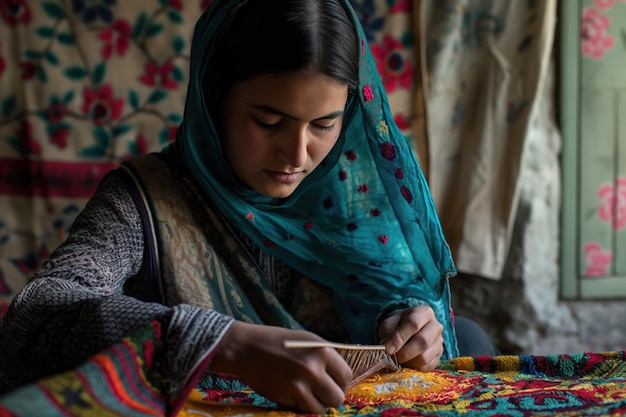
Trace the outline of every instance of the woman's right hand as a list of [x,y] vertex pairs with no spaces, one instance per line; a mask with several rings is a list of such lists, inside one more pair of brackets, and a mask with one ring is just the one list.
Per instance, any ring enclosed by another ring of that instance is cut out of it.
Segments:
[[300,410],[307,413],[322,414],[330,407],[336,407],[342,404],[352,376],[352,371],[343,358],[332,348],[283,348],[283,340],[325,341],[320,337],[308,331],[292,330],[274,326],[258,325],[235,321],[222,339],[210,364],[211,371],[235,374],[240,380],[262,395],[283,407]]

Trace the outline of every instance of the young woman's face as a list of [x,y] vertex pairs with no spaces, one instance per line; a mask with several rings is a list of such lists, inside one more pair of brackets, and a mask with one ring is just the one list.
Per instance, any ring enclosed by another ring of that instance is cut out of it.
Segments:
[[224,149],[226,158],[237,177],[260,194],[271,197],[282,198],[290,196],[304,178],[312,172],[328,154],[338,139],[342,126],[344,111],[348,95],[348,87],[325,75],[318,73],[294,73],[275,75],[262,75],[237,84],[231,90],[226,98],[224,112]]

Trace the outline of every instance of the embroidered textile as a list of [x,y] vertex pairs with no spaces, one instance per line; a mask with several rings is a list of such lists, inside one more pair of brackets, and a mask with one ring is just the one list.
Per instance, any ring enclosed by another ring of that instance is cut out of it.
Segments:
[[[326,415],[339,416],[503,416],[616,416],[626,414],[626,351],[615,352],[538,356],[463,357],[443,362],[435,372],[424,373],[403,369],[397,373],[379,374],[361,382],[348,391],[345,403],[337,409],[330,409]],[[199,382],[192,391],[167,404],[163,392],[167,375],[163,375],[160,326],[155,324],[141,329],[111,348],[94,357],[77,369],[38,381],[0,397],[0,417],[63,416],[164,416],[168,412],[183,417],[240,415],[253,416],[297,416],[293,411],[277,409],[275,405],[252,391],[235,379],[225,375],[213,376]]]

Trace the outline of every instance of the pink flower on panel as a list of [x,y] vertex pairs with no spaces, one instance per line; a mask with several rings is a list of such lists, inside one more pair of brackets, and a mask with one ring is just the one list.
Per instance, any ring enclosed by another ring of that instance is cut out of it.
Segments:
[[606,33],[610,26],[611,22],[609,17],[605,15],[601,15],[596,9],[589,7],[584,10],[581,25],[581,29],[582,51],[584,55],[594,59],[601,59],[607,51],[613,47],[615,42],[613,36]]
[[612,255],[611,251],[603,250],[600,244],[596,242],[587,242],[583,249],[585,257],[586,268],[585,271],[585,276],[606,276],[608,273],[608,269],[612,262]]
[[626,0],[595,0],[595,3],[598,8],[603,10],[608,9],[609,9],[617,2],[622,3],[626,2]]
[[615,230],[620,230],[626,226],[626,177],[620,177],[617,181],[617,185],[610,184],[606,184],[600,187],[598,191],[598,196],[601,200],[601,204],[598,210],[598,217],[603,221],[612,225]]

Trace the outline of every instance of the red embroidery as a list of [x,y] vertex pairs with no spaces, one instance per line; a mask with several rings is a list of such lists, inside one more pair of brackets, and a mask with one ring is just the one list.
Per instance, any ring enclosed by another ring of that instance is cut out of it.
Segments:
[[348,160],[351,161],[355,161],[357,158],[357,156],[355,152],[351,150],[350,150],[345,153],[345,154]]
[[379,242],[386,245],[388,242],[388,236],[384,235],[383,236],[379,236],[378,239]]
[[304,228],[308,230],[310,230],[314,227],[313,226],[312,222],[308,221],[304,223]]
[[401,189],[402,196],[405,198],[408,203],[410,203],[413,201],[413,197],[411,192],[408,188],[403,186]]
[[342,170],[340,170],[339,175],[339,180],[342,181],[346,180],[347,176],[346,172]]
[[388,160],[394,160],[396,156],[396,150],[394,145],[389,142],[385,142],[381,144],[380,145],[380,149],[383,156]]
[[399,179],[403,179],[404,177],[404,173],[402,169],[403,168],[397,168],[395,172],[396,178]]
[[368,185],[366,184],[362,185],[361,184],[358,188],[358,192],[362,192],[366,194],[368,193],[369,189]]
[[379,217],[381,215],[381,211],[378,209],[372,209],[371,212],[370,212],[373,217]]
[[363,96],[366,102],[369,102],[373,100],[374,98],[373,90],[372,89],[370,85],[367,85],[363,87]]
[[245,217],[246,219],[253,222],[254,220],[255,222],[255,217],[253,213],[249,212],[245,215]]

